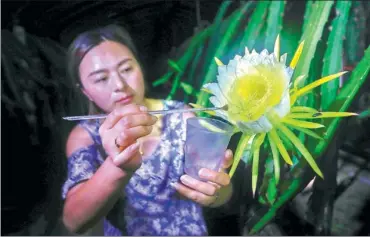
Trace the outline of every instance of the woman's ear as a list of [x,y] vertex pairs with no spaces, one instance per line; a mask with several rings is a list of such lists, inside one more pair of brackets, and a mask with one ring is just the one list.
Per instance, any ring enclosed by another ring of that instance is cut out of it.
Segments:
[[86,90],[83,88],[81,88],[82,93],[91,101],[93,101],[93,100]]

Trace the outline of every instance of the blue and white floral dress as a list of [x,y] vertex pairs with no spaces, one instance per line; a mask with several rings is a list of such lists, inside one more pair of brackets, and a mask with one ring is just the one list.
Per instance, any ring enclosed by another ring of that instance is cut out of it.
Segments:
[[[107,216],[104,221],[104,234],[109,236],[120,235],[164,235],[181,236],[207,235],[207,229],[203,214],[202,208],[200,205],[189,200],[182,199],[176,194],[176,190],[170,185],[173,182],[177,182],[183,173],[184,159],[183,147],[185,139],[185,135],[186,123],[183,119],[182,114],[171,114],[163,116],[163,124],[161,137],[161,141],[151,156],[143,160],[142,166],[137,170],[125,188],[125,196],[121,197]],[[68,191],[77,184],[92,177],[104,160],[106,156],[102,149],[101,140],[98,131],[100,125],[99,122],[94,123],[82,121],[78,124],[86,129],[94,140],[94,144],[77,151],[68,158],[68,176],[63,188],[62,196],[65,198]],[[183,108],[185,104],[175,101],[163,101],[165,109]]]

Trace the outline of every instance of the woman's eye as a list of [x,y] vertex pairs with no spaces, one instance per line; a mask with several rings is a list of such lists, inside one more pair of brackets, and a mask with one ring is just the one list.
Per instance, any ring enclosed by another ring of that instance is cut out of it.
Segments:
[[132,69],[132,67],[128,67],[128,68],[121,69],[120,72],[123,73],[127,73],[131,71]]
[[108,78],[106,77],[102,77],[104,78],[100,78],[95,81],[97,83],[106,81]]

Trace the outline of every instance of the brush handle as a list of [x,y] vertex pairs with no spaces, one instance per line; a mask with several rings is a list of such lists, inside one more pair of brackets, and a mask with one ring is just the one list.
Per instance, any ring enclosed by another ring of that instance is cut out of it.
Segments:
[[[194,112],[211,111],[215,110],[222,109],[222,107],[212,107],[210,108],[202,108],[182,109],[164,110],[160,110],[148,111],[149,114],[154,115],[161,114],[166,115],[164,114],[179,113]],[[92,115],[78,116],[73,116],[63,117],[64,120],[72,121],[83,120],[102,119],[106,118],[109,115],[105,114],[100,114],[96,115]]]

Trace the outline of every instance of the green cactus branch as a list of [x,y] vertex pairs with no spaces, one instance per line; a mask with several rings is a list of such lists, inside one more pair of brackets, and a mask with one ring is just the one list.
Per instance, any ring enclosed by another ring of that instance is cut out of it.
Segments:
[[[342,27],[347,25],[349,13],[351,7],[352,1],[337,1],[335,8],[336,16],[332,23],[330,30],[329,38],[327,43],[327,47],[324,58],[323,65],[322,76],[330,75],[343,69],[342,61],[343,63],[343,44],[344,36],[346,32],[346,27]],[[321,109],[326,110],[329,106],[335,99],[339,88],[339,80],[333,80],[321,86]]]

